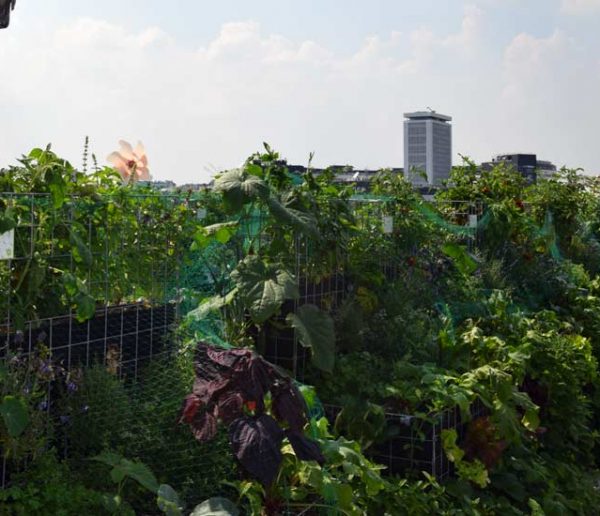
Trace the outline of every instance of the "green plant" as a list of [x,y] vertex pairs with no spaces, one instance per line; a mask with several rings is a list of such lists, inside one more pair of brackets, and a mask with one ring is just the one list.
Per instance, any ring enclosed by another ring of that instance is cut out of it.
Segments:
[[[242,257],[229,276],[229,284],[225,284],[226,290],[205,300],[190,316],[198,320],[205,318],[211,311],[222,310],[226,321],[226,341],[245,347],[253,342],[259,351],[264,351],[267,328],[269,324],[277,325],[275,319],[282,309],[284,302],[298,299],[297,278],[292,270],[297,258],[292,252],[301,252],[296,243],[301,238],[304,246],[322,249],[322,238],[317,228],[317,213],[324,196],[319,196],[322,186],[309,175],[303,187],[295,186],[284,162],[280,162],[278,154],[265,145],[266,153],[250,156],[242,168],[221,173],[215,180],[215,191],[222,194],[224,206],[235,219],[227,223],[201,228],[195,235],[194,249],[207,248],[212,242],[231,243],[239,246]],[[315,306],[304,306],[288,319],[288,323],[299,330],[301,344],[311,349],[316,366],[331,371],[334,354],[333,322]],[[310,329],[317,326],[321,328],[316,340]],[[312,262],[306,265],[305,274],[314,273]],[[252,331],[257,335],[253,340]]]
[[[206,498],[221,493],[223,489],[215,479],[233,479],[236,475],[236,467],[225,434],[221,433],[209,444],[198,443],[186,429],[176,423],[181,406],[181,401],[188,391],[193,380],[192,360],[184,354],[178,357],[156,358],[147,366],[139,371],[138,382],[126,384],[99,365],[84,371],[79,388],[68,396],[66,391],[57,408],[67,423],[58,426],[62,442],[66,442],[69,452],[69,465],[87,485],[97,490],[105,490],[106,486],[97,466],[87,461],[88,457],[109,449],[145,463],[154,471],[160,484],[168,484],[175,488],[185,506],[192,507]],[[144,492],[130,485],[127,489],[127,499],[137,512],[152,511],[153,503]]]
[[102,493],[89,489],[83,485],[64,462],[58,461],[55,449],[50,449],[34,460],[24,472],[14,474],[11,480],[11,485],[0,490],[0,513],[18,516],[43,516],[49,514],[60,516],[69,516],[73,514],[92,514],[100,516],[108,513],[102,505]]
[[[2,419],[0,426],[0,443],[3,455],[10,467],[17,467],[21,464],[37,458],[50,443],[53,435],[53,428],[49,419],[49,393],[62,389],[68,390],[77,383],[77,372],[67,372],[51,359],[50,353],[43,343],[43,334],[34,353],[27,355],[20,352],[9,352],[0,366],[0,412]],[[17,341],[23,338],[20,332],[17,336]]]
[[98,303],[114,303],[144,299],[166,298],[165,285],[160,285],[150,273],[157,263],[171,263],[176,250],[190,246],[192,233],[199,224],[196,214],[200,200],[188,194],[174,199],[140,186],[123,186],[117,173],[109,168],[99,169],[87,174],[77,170],[68,162],[47,148],[33,150],[21,159],[19,165],[0,170],[0,191],[10,193],[0,200],[0,234],[12,229],[14,233],[15,260],[11,268],[0,266],[0,277],[3,284],[10,285],[10,296],[0,301],[0,307],[5,314],[10,306],[12,325],[22,330],[26,321],[68,313],[72,308],[79,321],[89,320],[94,314]]
[[132,508],[124,499],[124,488],[127,480],[133,480],[149,492],[157,496],[156,502],[161,511],[170,516],[178,516],[182,514],[178,494],[169,485],[159,485],[157,479],[147,465],[138,461],[133,461],[111,452],[104,452],[91,459],[111,467],[110,476],[117,489],[115,494],[106,494],[101,498],[106,509],[112,514],[135,514]]

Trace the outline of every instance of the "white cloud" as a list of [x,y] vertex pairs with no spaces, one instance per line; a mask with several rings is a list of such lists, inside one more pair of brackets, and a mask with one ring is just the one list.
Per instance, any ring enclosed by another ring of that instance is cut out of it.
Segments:
[[[555,160],[557,164],[588,168],[589,173],[600,173],[600,155],[596,141],[600,114],[600,104],[594,100],[600,88],[600,66],[596,65],[585,50],[563,32],[557,30],[548,37],[537,38],[527,34],[517,35],[506,48],[503,60],[503,71],[504,87],[501,99],[503,110],[498,122],[511,128],[511,138],[518,142],[529,141],[532,147],[543,150],[548,158]],[[509,134],[504,134],[504,141],[510,141]]]
[[595,12],[600,12],[600,0],[562,0],[561,11],[566,14],[573,15],[578,15],[587,14]]
[[[171,178],[180,183],[208,180],[207,165],[222,168],[235,166],[267,140],[293,162],[305,163],[310,151],[316,151],[316,164],[349,163],[358,166],[401,166],[403,159],[402,116],[405,111],[431,106],[455,116],[455,151],[486,160],[499,146],[514,147],[516,134],[525,147],[553,160],[557,148],[554,135],[563,131],[555,119],[542,116],[544,109],[552,110],[552,95],[571,102],[586,123],[597,126],[600,116],[585,118],[582,83],[589,89],[600,82],[580,56],[566,67],[559,57],[572,58],[576,52],[565,34],[558,32],[545,39],[524,35],[515,38],[505,52],[503,67],[488,46],[485,14],[477,7],[467,7],[461,26],[449,34],[439,35],[424,27],[408,33],[369,36],[355,52],[342,56],[312,40],[295,41],[278,34],[266,34],[254,20],[224,24],[213,39],[197,50],[180,45],[174,37],[155,27],[136,32],[97,19],[81,19],[54,30],[40,30],[32,40],[28,31],[7,30],[0,48],[0,157],[1,166],[31,147],[53,141],[56,150],[78,163],[84,136],[89,133],[101,163],[120,138],[145,141],[152,171],[157,178]],[[565,160],[582,157],[582,164],[600,166],[600,158],[591,147],[575,147],[576,154],[565,153]],[[541,96],[542,100],[533,100],[535,115],[515,133],[514,121],[527,110],[527,101]],[[576,83],[552,78],[557,69],[566,74],[580,73]],[[513,115],[513,124],[497,122]]]
[[[524,91],[535,94],[535,90],[541,86],[548,85],[555,81],[560,72],[568,65],[565,61],[566,56],[569,52],[570,42],[564,33],[557,30],[550,36],[546,38],[537,38],[526,33],[522,33],[516,36],[505,49],[503,63],[506,82],[505,86],[504,95],[509,98]],[[545,88],[536,91],[541,94]]]

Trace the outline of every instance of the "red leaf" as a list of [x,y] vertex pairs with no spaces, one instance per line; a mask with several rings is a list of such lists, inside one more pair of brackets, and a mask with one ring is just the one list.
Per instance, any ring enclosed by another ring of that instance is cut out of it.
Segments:
[[249,473],[266,486],[272,484],[278,472],[282,459],[282,455],[280,449],[283,438],[283,432],[279,427],[274,419],[264,413],[256,417],[245,416],[234,421],[229,428],[231,442],[235,456]]
[[179,421],[181,423],[191,424],[198,410],[202,404],[201,400],[194,394],[189,394],[184,400],[180,418]]
[[320,450],[319,444],[315,441],[305,437],[303,433],[291,430],[286,431],[286,435],[291,444],[298,459],[306,461],[312,460],[316,461],[320,464],[325,464],[325,459]]
[[274,386],[272,390],[272,411],[274,415],[278,420],[287,422],[290,428],[300,432],[307,422],[306,415],[307,410],[305,401],[302,395],[296,386],[289,380],[289,379],[285,381],[278,381]]
[[230,378],[224,377],[211,381],[207,381],[198,377],[194,380],[193,392],[201,401],[207,405],[213,402],[220,394],[224,390],[228,388],[232,382]]
[[208,441],[214,438],[217,432],[217,421],[213,414],[206,411],[195,417],[191,425],[192,431],[195,438],[199,441],[203,442]]
[[228,369],[233,369],[237,372],[240,372],[247,368],[247,363],[251,358],[253,353],[252,350],[237,348],[218,350],[208,346],[207,351],[207,357],[215,363]]
[[243,415],[242,408],[243,410],[244,400],[242,394],[239,392],[226,392],[219,399],[216,410],[217,416],[220,419],[226,424],[230,423]]

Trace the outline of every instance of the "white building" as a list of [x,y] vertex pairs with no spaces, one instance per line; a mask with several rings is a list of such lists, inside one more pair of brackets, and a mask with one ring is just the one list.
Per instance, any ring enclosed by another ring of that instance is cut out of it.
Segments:
[[405,113],[404,130],[404,169],[406,177],[415,185],[440,185],[442,181],[448,178],[452,167],[452,134],[451,117],[431,111],[420,111],[411,113]]

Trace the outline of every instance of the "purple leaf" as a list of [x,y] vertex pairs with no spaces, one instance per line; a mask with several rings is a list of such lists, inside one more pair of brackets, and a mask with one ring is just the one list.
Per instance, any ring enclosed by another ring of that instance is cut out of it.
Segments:
[[301,432],[307,421],[306,416],[307,409],[305,401],[302,395],[296,386],[288,379],[286,380],[277,382],[272,389],[272,411],[275,417],[280,421],[286,421],[291,429]]
[[217,432],[217,421],[213,414],[206,411],[195,416],[192,422],[191,426],[194,437],[199,441],[203,442],[208,441],[214,438]]
[[261,357],[255,356],[249,365],[249,375],[254,386],[256,398],[263,397],[273,384],[272,371],[268,363]]
[[217,406],[217,417],[222,420],[225,424],[229,424],[236,419],[243,416],[243,412],[244,398],[240,392],[225,392],[219,399]]
[[202,403],[199,397],[193,394],[189,394],[184,400],[179,421],[180,423],[184,422],[190,424],[192,423]]
[[315,441],[304,436],[304,434],[290,429],[286,431],[286,436],[291,444],[298,459],[305,461],[313,460],[321,464],[325,464],[325,459],[321,452],[319,444]]
[[264,413],[257,417],[249,417],[245,416],[234,421],[229,428],[231,444],[235,455],[245,469],[254,477],[266,486],[272,484],[278,472],[282,459],[280,448],[284,433],[279,427],[274,419]]
[[237,372],[242,372],[246,370],[248,361],[252,358],[253,351],[246,349],[235,348],[223,350],[219,350],[209,347],[207,350],[207,357],[213,362],[219,366],[224,367],[228,369],[232,369]]
[[197,376],[207,381],[211,381],[220,377],[223,371],[223,367],[213,361],[208,355],[209,348],[205,343],[199,342],[197,347],[194,360],[194,368]]
[[229,377],[224,377],[211,381],[207,381],[201,378],[197,377],[194,382],[193,393],[200,398],[203,403],[207,405],[211,404],[216,399],[217,399],[221,392],[229,387],[232,382]]

